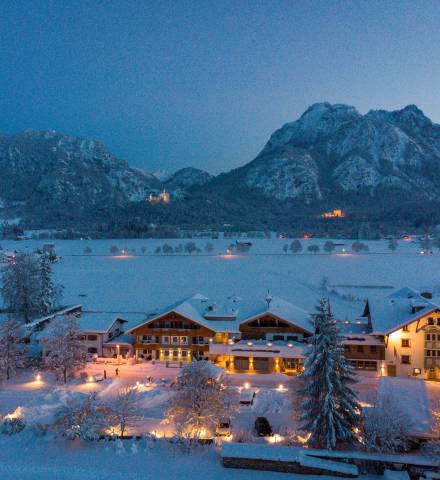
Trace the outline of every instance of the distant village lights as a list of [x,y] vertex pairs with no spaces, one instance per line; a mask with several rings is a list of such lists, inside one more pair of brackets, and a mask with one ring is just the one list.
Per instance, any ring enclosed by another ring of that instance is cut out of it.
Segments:
[[341,209],[335,209],[331,211],[323,213],[320,217],[325,219],[334,218],[343,218],[346,216],[345,212]]

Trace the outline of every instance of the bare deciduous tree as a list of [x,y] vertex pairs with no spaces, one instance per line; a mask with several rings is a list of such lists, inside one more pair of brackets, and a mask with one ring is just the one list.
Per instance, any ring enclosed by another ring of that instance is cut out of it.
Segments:
[[222,375],[222,370],[207,361],[197,361],[185,366],[180,372],[175,385],[175,394],[170,401],[166,413],[166,420],[174,424],[179,435],[188,438],[197,439],[214,434],[216,427],[221,419],[230,415],[232,410],[232,405]]
[[21,336],[20,333],[23,325],[11,317],[0,325],[0,380],[5,377],[8,381],[11,376],[15,374],[17,368],[24,366],[25,356],[24,344],[20,343]]
[[60,316],[54,319],[50,325],[46,328],[44,336],[42,340],[46,354],[44,361],[46,366],[54,371],[58,376],[63,378],[65,384],[67,381],[67,377],[71,375],[76,369],[81,367],[85,364],[86,358],[86,353],[85,348],[81,339],[81,333],[79,330],[75,316],[64,317]]

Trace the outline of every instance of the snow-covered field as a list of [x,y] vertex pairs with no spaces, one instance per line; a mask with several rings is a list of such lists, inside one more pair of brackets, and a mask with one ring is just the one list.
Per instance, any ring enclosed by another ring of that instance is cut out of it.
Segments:
[[[188,240],[141,240],[55,241],[56,251],[63,258],[55,267],[56,279],[65,286],[64,304],[82,304],[86,310],[96,310],[126,312],[150,312],[197,292],[216,298],[234,295],[244,298],[263,298],[269,288],[273,295],[282,297],[303,308],[311,311],[322,292],[319,287],[322,278],[328,276],[334,312],[341,318],[360,315],[361,299],[381,296],[391,293],[391,289],[406,286],[427,289],[440,289],[438,274],[440,254],[421,255],[417,244],[400,240],[396,253],[389,253],[386,240],[366,242],[371,252],[366,254],[342,254],[343,249],[350,253],[352,240],[337,240],[338,246],[332,255],[307,253],[307,246],[313,243],[323,246],[325,239],[313,239],[302,241],[304,252],[297,255],[283,253],[282,248],[291,239],[252,239],[253,245],[248,255],[223,255],[231,239],[206,240],[201,238],[193,240],[202,250],[200,254],[186,255],[154,255],[155,248],[166,243],[175,246]],[[20,242],[2,241],[3,250],[19,250],[32,251],[43,245],[44,241],[24,241]],[[130,252],[128,256],[110,256],[110,249],[113,244]],[[205,254],[204,247],[209,240],[215,247],[211,255]],[[92,254],[88,256],[83,254],[85,247],[92,248]],[[147,247],[146,255],[141,254],[141,247]]]

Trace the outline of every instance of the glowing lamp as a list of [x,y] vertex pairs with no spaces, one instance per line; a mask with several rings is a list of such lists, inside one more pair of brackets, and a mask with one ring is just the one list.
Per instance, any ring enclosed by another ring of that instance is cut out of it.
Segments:
[[251,388],[250,387],[250,383],[249,382],[245,382],[244,384],[244,388],[247,389]]
[[37,374],[35,377],[35,380],[38,382],[42,380],[42,378],[41,374]]
[[89,376],[88,378],[88,382],[90,383],[94,382],[94,377],[93,376]]
[[414,368],[413,370],[413,374],[416,375],[420,375],[421,373],[421,369],[419,368]]
[[267,342],[267,346],[270,347],[272,347],[273,343],[272,345],[272,342]]
[[294,347],[292,346],[294,345],[290,342],[286,345],[290,348]]
[[247,344],[248,346],[252,346],[253,345],[252,341],[248,341]]

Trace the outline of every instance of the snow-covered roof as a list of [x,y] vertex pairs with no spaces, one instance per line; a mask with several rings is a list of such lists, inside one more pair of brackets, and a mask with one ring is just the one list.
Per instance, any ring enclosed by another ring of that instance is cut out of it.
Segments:
[[270,314],[297,326],[306,331],[312,331],[309,324],[310,314],[304,310],[278,297],[271,297],[270,303],[264,300],[254,301],[245,301],[235,296],[228,297],[223,301],[214,301],[198,293],[157,311],[155,315],[149,318],[142,323],[128,329],[130,331],[141,326],[152,322],[158,318],[172,312],[176,313],[216,332],[238,333],[240,325],[263,315]]
[[368,305],[371,317],[373,330],[372,334],[388,334],[405,326],[425,315],[440,308],[438,305],[431,300],[421,296],[420,292],[410,288],[405,287],[383,298],[368,301]]
[[132,335],[126,334],[121,334],[116,337],[112,338],[112,339],[105,342],[104,343],[105,346],[111,346],[120,344],[124,344],[133,345],[134,343],[134,339]]
[[[62,310],[56,312],[48,316],[38,319],[31,323],[26,325],[27,330],[31,330],[43,323],[50,322],[56,318],[74,313],[77,321],[78,326],[81,332],[100,333],[104,333],[108,332],[116,320],[121,320],[124,324],[124,331],[140,323],[146,319],[146,314],[139,312],[103,312],[85,311],[81,309],[81,305],[76,306],[68,307]],[[44,332],[48,329],[46,327],[42,332],[37,335],[40,340],[46,336]]]
[[296,463],[304,467],[315,468],[325,470],[329,472],[341,473],[349,476],[358,477],[358,468],[354,465],[309,456],[306,449],[294,448],[285,446],[261,444],[233,443],[224,443],[222,447],[221,454],[222,458],[249,459]]

